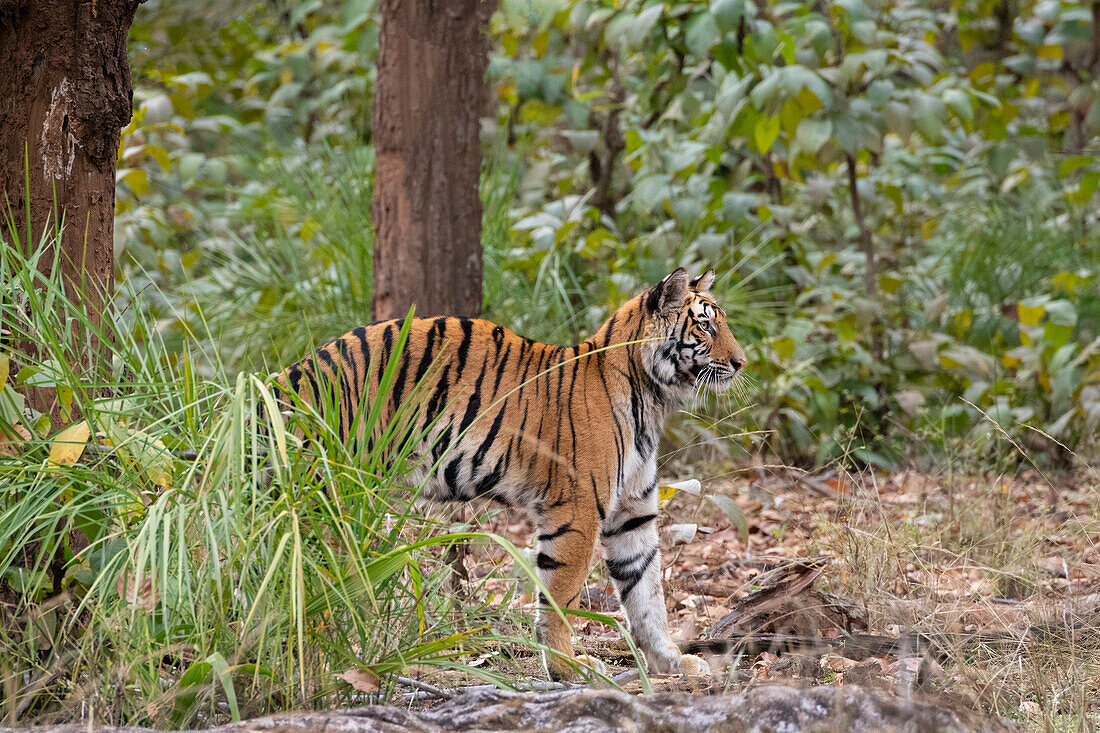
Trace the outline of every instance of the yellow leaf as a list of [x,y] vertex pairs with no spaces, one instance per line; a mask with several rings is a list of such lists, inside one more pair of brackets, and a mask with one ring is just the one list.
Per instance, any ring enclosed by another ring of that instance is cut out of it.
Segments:
[[663,507],[670,499],[674,497],[678,490],[677,488],[670,486],[659,486],[659,506]]
[[1065,110],[1060,110],[1053,113],[1048,116],[1048,125],[1051,130],[1060,130],[1066,127],[1071,121],[1071,116],[1069,112]]
[[929,217],[922,219],[920,225],[921,233],[923,238],[930,239],[935,233],[938,222],[936,218]]
[[1022,324],[1027,325],[1037,325],[1040,321],[1045,311],[1045,306],[1041,304],[1033,306],[1029,306],[1019,303],[1017,310],[1019,319]]
[[321,230],[321,224],[313,218],[308,218],[303,222],[298,236],[305,242],[309,242],[316,233]]
[[1038,49],[1037,56],[1040,58],[1059,60],[1063,58],[1063,50],[1061,44],[1047,44],[1042,46]]
[[67,427],[56,435],[51,446],[48,461],[56,466],[69,465],[75,463],[81,456],[86,447],[90,433],[90,429],[86,420]]
[[140,197],[146,195],[150,189],[146,171],[142,168],[131,168],[119,172],[116,176],[117,179],[126,182],[135,195]]
[[1005,353],[1002,358],[1004,366],[1010,369],[1014,368],[1020,364],[1020,359],[1014,356],[1011,356]]
[[10,371],[10,361],[8,356],[4,354],[0,354],[0,391],[5,388]]
[[824,105],[817,95],[807,87],[802,87],[797,94],[795,98],[798,104],[807,116],[818,110],[823,109]]
[[172,456],[162,442],[140,430],[124,427],[114,422],[107,422],[107,431],[111,442],[116,448],[124,463],[137,467],[147,482],[156,488],[167,489],[172,487],[173,475]]
[[659,486],[659,506],[662,506],[678,492],[682,490],[692,495],[699,496],[701,491],[701,483],[696,479],[687,479],[685,480]]

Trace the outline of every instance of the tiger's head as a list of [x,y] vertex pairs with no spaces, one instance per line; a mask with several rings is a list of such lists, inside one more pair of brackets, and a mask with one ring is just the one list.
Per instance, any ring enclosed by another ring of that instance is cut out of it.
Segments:
[[641,306],[644,311],[647,341],[642,346],[643,361],[650,377],[671,395],[683,398],[701,384],[717,392],[724,392],[731,388],[735,378],[746,363],[745,353],[729,329],[725,313],[714,300],[709,291],[715,279],[714,270],[709,270],[692,280],[684,268],[679,268],[641,295]]

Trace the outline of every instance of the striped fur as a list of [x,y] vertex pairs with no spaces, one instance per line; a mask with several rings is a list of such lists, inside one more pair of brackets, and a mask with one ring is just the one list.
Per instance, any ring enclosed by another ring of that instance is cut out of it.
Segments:
[[[351,331],[288,368],[279,379],[282,387],[310,405],[339,404],[341,437],[371,442],[380,436],[364,434],[355,417],[360,405],[369,406],[390,359],[398,359],[391,397],[383,403],[380,425],[388,424],[400,405],[408,420],[402,434],[413,436],[410,482],[424,482],[429,497],[453,500],[483,496],[531,511],[538,525],[537,569],[554,599],[561,607],[575,607],[588,570],[592,550],[599,535],[608,569],[626,612],[629,626],[652,671],[680,671],[680,656],[669,635],[661,585],[657,527],[656,450],[665,417],[684,403],[701,379],[716,390],[729,388],[746,358],[728,327],[725,316],[709,294],[713,270],[690,282],[682,267],[618,309],[593,336],[574,348],[541,344],[486,321],[447,317],[413,320],[405,350],[393,353],[402,322],[385,321]],[[573,653],[569,630],[555,613],[540,616],[540,630],[548,646],[564,655]],[[550,659],[552,674],[565,671],[560,660]],[[318,398],[328,384],[330,399]]]

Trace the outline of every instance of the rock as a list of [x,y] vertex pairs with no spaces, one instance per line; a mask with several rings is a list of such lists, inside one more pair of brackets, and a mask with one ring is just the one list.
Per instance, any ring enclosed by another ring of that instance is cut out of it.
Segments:
[[[286,713],[210,729],[212,733],[430,733],[449,731],[540,731],[559,733],[594,733],[606,731],[686,732],[691,733],[795,731],[912,732],[982,731],[988,733],[1012,730],[998,720],[952,711],[943,705],[911,700],[855,686],[821,687],[798,689],[782,686],[759,686],[737,696],[695,696],[673,692],[638,698],[616,690],[576,689],[545,693],[514,693],[494,690],[469,693],[430,710],[414,711],[399,707],[375,706],[339,711]],[[35,728],[36,733],[81,733],[89,729],[87,723]],[[97,728],[101,731],[136,733],[145,729]]]

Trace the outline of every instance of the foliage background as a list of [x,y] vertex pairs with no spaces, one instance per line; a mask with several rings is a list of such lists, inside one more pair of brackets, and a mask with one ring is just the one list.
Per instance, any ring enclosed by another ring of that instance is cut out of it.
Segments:
[[[1100,409],[1098,209],[1100,100],[1095,7],[1075,2],[762,2],[719,0],[708,2],[504,2],[493,19],[492,104],[485,116],[485,314],[535,338],[574,342],[593,330],[613,306],[680,264],[720,271],[719,295],[750,355],[755,382],[732,442],[687,425],[680,437],[697,437],[732,459],[758,453],[811,464],[844,458],[878,465],[932,460],[958,443],[985,459],[1019,460],[1006,434],[1045,460],[1066,461],[1066,449],[1093,449]],[[209,355],[233,367],[273,369],[368,317],[370,294],[370,106],[378,33],[374,3],[359,0],[256,4],[240,12],[215,0],[184,6],[147,2],[131,35],[137,112],[120,151],[118,244],[121,275],[139,291],[150,281],[164,295],[155,312],[166,335],[201,339]],[[852,171],[863,220],[853,217]],[[868,278],[867,241],[875,254]]]

